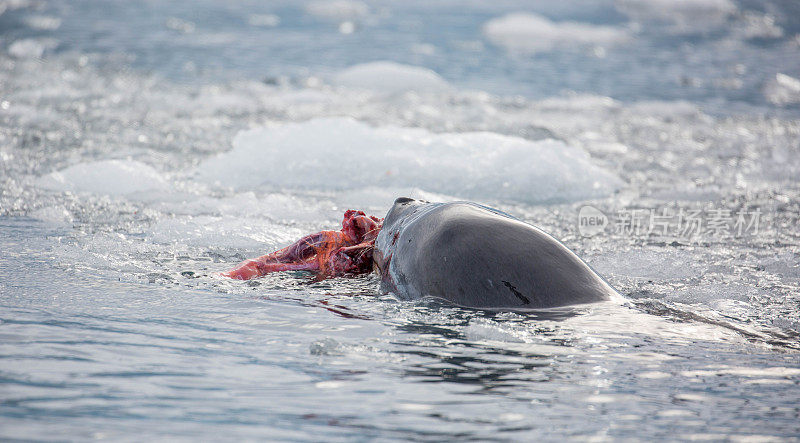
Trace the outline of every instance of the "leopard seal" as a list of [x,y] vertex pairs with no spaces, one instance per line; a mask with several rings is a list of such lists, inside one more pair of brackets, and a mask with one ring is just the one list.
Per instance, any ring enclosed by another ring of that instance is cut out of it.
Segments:
[[481,309],[532,310],[603,301],[613,297],[618,293],[580,258],[560,242],[542,230],[500,211],[470,202],[431,203],[403,197],[396,200],[384,219],[383,227],[377,237],[373,254],[374,266],[381,278],[381,291],[390,292],[400,299],[409,300],[432,296],[458,306]]

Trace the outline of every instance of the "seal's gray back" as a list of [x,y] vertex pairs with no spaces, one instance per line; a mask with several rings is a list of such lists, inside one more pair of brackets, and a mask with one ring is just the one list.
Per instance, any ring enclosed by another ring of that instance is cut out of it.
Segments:
[[426,296],[437,297],[461,306],[480,308],[503,308],[534,309],[601,301],[614,294],[614,290],[575,254],[558,241],[543,231],[500,212],[470,202],[458,202],[442,204],[424,204],[408,199],[399,199],[387,216],[376,244],[376,262],[382,274],[383,289],[394,293],[401,298],[415,299]]

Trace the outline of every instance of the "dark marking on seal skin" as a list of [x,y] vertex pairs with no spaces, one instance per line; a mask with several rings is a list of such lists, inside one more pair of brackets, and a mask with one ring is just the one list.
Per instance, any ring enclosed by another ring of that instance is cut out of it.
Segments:
[[384,292],[393,292],[399,299],[438,298],[459,306],[488,309],[530,310],[602,301],[614,296],[617,292],[568,248],[545,232],[500,211],[470,202],[432,203],[399,197],[388,213],[376,241],[373,257],[381,276],[381,287]]
[[518,291],[514,285],[507,281],[502,281],[503,284],[517,297],[525,304],[530,304],[530,300],[525,296]]

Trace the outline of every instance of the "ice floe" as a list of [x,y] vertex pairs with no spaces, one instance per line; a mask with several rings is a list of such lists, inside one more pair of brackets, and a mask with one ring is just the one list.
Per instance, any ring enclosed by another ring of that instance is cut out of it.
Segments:
[[265,187],[281,189],[351,190],[374,186],[406,189],[417,188],[427,191],[465,198],[530,202],[567,201],[609,195],[623,183],[616,175],[594,164],[589,154],[579,148],[552,139],[533,141],[487,132],[449,133],[436,134],[425,130],[391,126],[373,127],[349,118],[322,118],[300,123],[289,123],[240,132],[233,140],[233,150],[204,160],[195,171],[198,178],[211,184],[240,189]]

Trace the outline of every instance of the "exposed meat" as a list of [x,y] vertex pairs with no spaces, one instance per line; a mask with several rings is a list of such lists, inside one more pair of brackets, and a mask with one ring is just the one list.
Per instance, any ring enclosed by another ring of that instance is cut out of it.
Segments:
[[319,280],[345,275],[356,275],[372,272],[372,256],[375,240],[382,226],[383,219],[367,215],[361,211],[349,210],[344,213],[341,231],[323,231],[305,236],[291,245],[267,255],[242,262],[235,268],[221,274],[234,279],[247,280],[273,272],[297,270],[312,271]]

